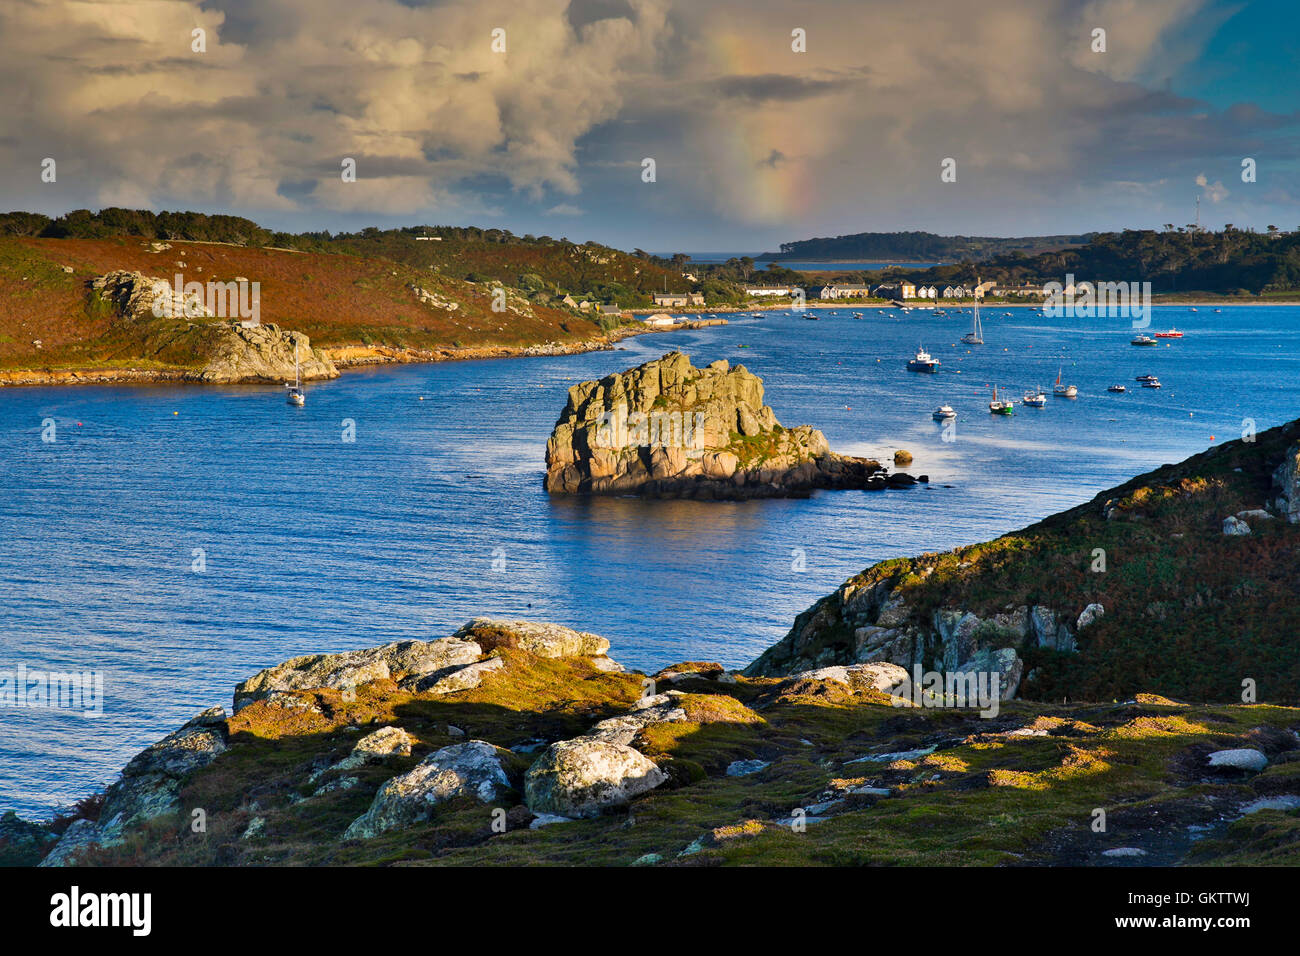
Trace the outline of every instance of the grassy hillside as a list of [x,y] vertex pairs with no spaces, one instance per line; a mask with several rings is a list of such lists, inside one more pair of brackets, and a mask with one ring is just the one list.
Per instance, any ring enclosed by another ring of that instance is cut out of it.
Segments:
[[[603,332],[596,319],[571,310],[535,303],[513,292],[509,312],[492,312],[492,285],[471,283],[382,258],[339,253],[303,252],[206,242],[172,241],[161,251],[142,238],[59,239],[12,237],[0,238],[0,368],[89,368],[129,364],[135,367],[189,367],[202,364],[202,337],[184,333],[183,322],[122,323],[90,287],[91,280],[112,270],[130,270],[171,280],[180,272],[186,281],[229,281],[239,276],[261,284],[260,319],[309,334],[315,347],[375,346],[414,349],[525,345],[591,339]],[[410,286],[422,288],[457,309],[439,308],[420,301]]]
[[[901,602],[900,632],[913,635],[926,667],[936,666],[946,649],[933,630],[939,613],[969,612],[988,622],[979,638],[994,646],[1014,647],[1025,661],[1020,696],[1040,700],[1118,698],[1145,691],[1193,700],[1240,701],[1245,679],[1255,681],[1260,701],[1300,703],[1300,526],[1279,517],[1249,517],[1250,535],[1224,535],[1224,518],[1241,512],[1273,506],[1279,491],[1272,476],[1286,455],[1295,456],[1300,421],[1259,433],[1253,442],[1235,440],[1138,477],[1081,505],[989,543],[875,564],[802,614],[789,636],[759,659],[763,667],[798,668],[813,660],[850,662],[858,653],[852,596],[882,589]],[[1006,619],[1016,608],[1053,608],[1072,632],[1079,614],[1094,602],[1104,607],[1104,616],[1077,631],[1077,653],[1022,640],[1017,633],[996,634],[995,618]]]
[[[76,210],[55,218],[24,212],[0,213],[0,237],[79,239],[129,239],[223,243],[254,248],[279,248],[311,253],[334,253],[389,260],[452,278],[518,288],[536,304],[547,305],[566,296],[625,307],[649,307],[654,291],[691,291],[697,284],[683,275],[685,256],[671,262],[642,252],[628,253],[592,242],[581,244],[548,236],[517,236],[507,230],[472,227],[422,226],[383,230],[372,227],[353,233],[312,232],[297,234],[273,232],[241,217],[184,212],[159,212],[111,207],[98,211]],[[723,304],[740,300],[740,287],[726,281],[710,283],[704,290],[712,302]]]
[[[1032,254],[1048,250],[1057,250],[1081,245],[1089,240],[1091,234],[1019,237],[943,236],[927,232],[911,231],[907,232],[862,233],[829,237],[822,237],[783,243],[775,257],[796,260],[939,261],[982,260],[1012,252]],[[770,258],[772,254],[764,254],[761,258]]]

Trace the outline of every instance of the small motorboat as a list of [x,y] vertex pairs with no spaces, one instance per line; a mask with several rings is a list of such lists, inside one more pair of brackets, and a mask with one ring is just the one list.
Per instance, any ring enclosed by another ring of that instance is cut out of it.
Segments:
[[996,384],[993,388],[993,398],[989,405],[990,413],[1008,416],[1014,415],[1014,403],[1010,401],[999,399],[998,393]]
[[1150,374],[1143,374],[1145,375],[1140,375],[1135,378],[1135,381],[1140,382],[1154,381],[1157,380],[1157,376]]
[[1163,387],[1157,378],[1152,377],[1142,383],[1142,388],[1149,388],[1158,389]]
[[1114,384],[1109,386],[1107,390],[1114,393],[1122,393],[1127,391],[1126,386],[1122,384]]
[[1172,327],[1165,331],[1155,333],[1155,338],[1160,339],[1171,339],[1183,337],[1184,333]]
[[1131,340],[1131,345],[1138,346],[1154,346],[1158,344],[1155,339],[1144,334],[1140,334]]
[[932,416],[935,421],[943,421],[957,418],[957,414],[951,406],[943,404],[933,412]]
[[1041,408],[1046,406],[1047,400],[1045,393],[1040,389],[1036,389],[1025,393],[1022,399],[1022,403],[1027,406]]
[[941,364],[940,360],[934,359],[923,347],[919,347],[915,357],[907,363],[907,368],[909,371],[929,373],[935,373]]

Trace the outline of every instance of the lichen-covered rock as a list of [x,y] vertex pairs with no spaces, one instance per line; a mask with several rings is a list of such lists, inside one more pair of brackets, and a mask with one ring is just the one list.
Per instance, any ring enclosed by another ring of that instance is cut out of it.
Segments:
[[546,813],[572,817],[595,817],[608,808],[626,804],[633,798],[662,784],[668,778],[657,765],[630,746],[592,738],[579,738],[551,745],[527,772],[525,779],[525,798],[528,808],[537,814]]
[[379,647],[335,654],[319,654],[297,657],[262,671],[237,686],[234,697],[236,710],[278,691],[327,688],[348,689],[373,680],[417,678],[442,670],[472,663],[482,655],[482,648],[475,643],[452,637],[429,641],[403,641]]
[[517,648],[546,658],[577,657],[582,656],[597,657],[606,655],[610,647],[609,641],[595,634],[575,630],[565,626],[546,622],[514,621],[476,617],[460,628],[453,637],[474,642],[487,652],[503,647]]
[[397,727],[384,727],[360,739],[353,748],[349,755],[335,765],[335,769],[343,770],[356,768],[369,763],[380,762],[389,757],[410,755],[414,739],[404,729]]
[[226,713],[223,707],[214,707],[201,713],[180,728],[138,754],[124,768],[121,778],[107,788],[98,822],[80,821],[68,828],[43,865],[62,865],[71,862],[77,853],[89,845],[115,845],[121,841],[123,832],[132,825],[180,810],[179,790],[184,781],[227,749]]
[[1274,471],[1272,478],[1276,496],[1276,507],[1290,524],[1300,523],[1300,443],[1289,445],[1284,453],[1283,460]]
[[445,694],[477,688],[487,674],[501,669],[505,663],[501,657],[493,657],[488,659],[443,670],[417,679],[404,681],[402,685],[418,693]]
[[426,820],[436,806],[458,797],[469,797],[486,804],[511,787],[501,760],[509,753],[483,740],[472,740],[443,748],[428,756],[415,768],[390,780],[381,787],[367,812],[352,823],[344,833],[344,839],[366,839],[388,831]]
[[1104,615],[1105,609],[1100,603],[1091,603],[1086,606],[1077,619],[1076,630],[1081,630],[1094,623]]
[[907,669],[895,664],[878,662],[869,664],[835,665],[797,673],[792,677],[798,679],[829,680],[844,684],[855,690],[869,689],[888,693],[910,680]]
[[295,373],[305,380],[332,379],[340,374],[327,353],[312,348],[309,337],[300,332],[284,329],[272,322],[249,327],[236,324],[225,326],[210,350],[207,363],[198,375],[200,381],[212,383],[261,382],[280,383],[293,380]]
[[44,867],[58,867],[75,865],[78,856],[82,851],[103,844],[103,835],[99,824],[86,819],[78,819],[69,824],[57,843],[37,866]]
[[1210,768],[1257,772],[1262,771],[1268,764],[1268,757],[1260,751],[1250,748],[1239,748],[1219,751],[1209,754],[1207,758],[1207,764]]
[[622,745],[630,744],[639,731],[656,724],[687,720],[687,713],[677,704],[682,694],[676,690],[640,699],[627,714],[603,720],[594,725],[588,737]]
[[1222,528],[1222,533],[1227,536],[1242,536],[1251,534],[1251,528],[1247,522],[1235,516],[1228,516],[1223,519]]
[[675,352],[632,369],[570,387],[567,403],[547,443],[545,488],[552,493],[639,494],[670,497],[725,498],[773,497],[808,493],[811,488],[863,488],[868,478],[882,469],[876,462],[832,454],[822,433],[808,426],[783,428],[763,400],[763,382],[743,367],[720,360],[700,369],[693,366],[688,356]]
[[997,679],[1000,700],[1009,700],[1015,698],[1023,673],[1023,662],[1014,648],[985,648],[956,668],[956,672],[963,674],[986,673]]

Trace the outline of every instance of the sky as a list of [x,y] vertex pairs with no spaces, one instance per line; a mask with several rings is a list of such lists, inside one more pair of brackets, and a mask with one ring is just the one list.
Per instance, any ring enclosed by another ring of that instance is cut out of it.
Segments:
[[[655,251],[768,251],[785,241],[866,231],[923,230],[947,234],[1016,236],[1188,224],[1197,216],[1208,226],[1300,228],[1300,4],[1293,0],[276,0],[4,0],[0,22],[0,207],[52,214],[111,205],[231,213],[288,231],[422,224],[477,225]],[[344,181],[344,161],[355,161],[356,181]]]

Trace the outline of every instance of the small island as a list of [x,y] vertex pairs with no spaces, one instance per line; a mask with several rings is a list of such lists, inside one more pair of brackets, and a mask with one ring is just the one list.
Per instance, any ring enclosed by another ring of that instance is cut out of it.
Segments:
[[784,428],[766,403],[761,378],[722,359],[697,369],[682,352],[673,352],[634,368],[570,387],[566,405],[547,443],[545,488],[557,494],[607,494],[715,500],[808,496],[814,489],[873,489],[916,481],[906,474],[887,476],[887,469],[875,460],[832,453],[824,434],[808,425]]

